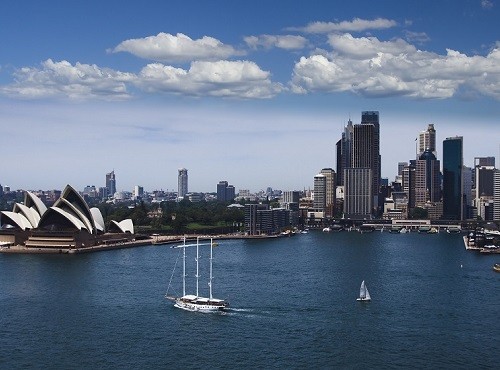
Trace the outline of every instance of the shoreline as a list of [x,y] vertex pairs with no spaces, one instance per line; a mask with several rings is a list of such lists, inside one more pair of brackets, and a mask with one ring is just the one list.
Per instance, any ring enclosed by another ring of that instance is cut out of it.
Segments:
[[42,247],[27,247],[23,245],[18,245],[4,246],[0,247],[0,253],[11,254],[78,254],[99,252],[103,251],[130,248],[153,245],[158,246],[179,243],[183,242],[184,237],[188,240],[194,240],[198,237],[203,239],[224,240],[243,240],[265,240],[285,237],[285,235],[231,235],[233,234],[211,236],[209,235],[195,235],[169,236],[155,236],[145,239],[123,242],[112,244],[98,245],[89,247],[77,248]]

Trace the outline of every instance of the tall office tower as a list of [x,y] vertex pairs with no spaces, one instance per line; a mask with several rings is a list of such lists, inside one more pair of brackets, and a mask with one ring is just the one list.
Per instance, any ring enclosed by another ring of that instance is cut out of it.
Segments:
[[500,221],[500,170],[496,169],[494,173],[494,204],[493,219],[496,221]]
[[234,200],[236,194],[235,191],[235,187],[232,185],[228,185],[226,188],[226,201],[230,201]]
[[421,156],[426,150],[430,150],[434,155],[435,156],[437,155],[436,148],[436,131],[433,124],[429,124],[427,130],[419,132],[419,145],[418,156]]
[[473,211],[475,210],[474,206],[473,185],[473,170],[471,167],[463,166],[462,170],[463,184],[464,213],[464,219],[470,219],[474,218],[478,215]]
[[235,198],[235,189],[233,185],[229,185],[227,181],[220,181],[217,185],[217,200],[222,202],[226,202],[231,201]]
[[426,149],[420,156],[418,160],[416,160],[415,173],[415,207],[424,207],[427,202],[434,203],[440,201],[441,196],[440,185],[440,163],[430,149]]
[[334,213],[336,193],[336,175],[335,171],[331,168],[323,168],[320,173],[326,177],[326,183],[325,214],[326,217],[333,217]]
[[347,126],[344,129],[341,139],[336,143],[337,157],[337,179],[336,183],[339,187],[344,185],[344,169],[352,167],[352,151],[353,129],[353,125],[351,120],[349,118]]
[[314,177],[314,195],[313,206],[316,211],[321,212],[326,211],[326,185],[327,187],[326,180],[327,180],[326,176],[320,173]]
[[109,196],[113,197],[116,192],[116,180],[114,170],[109,173],[106,174],[106,187],[108,196]]
[[462,174],[463,162],[463,137],[458,136],[445,139],[443,142],[443,218],[453,220],[463,220],[464,215],[463,192],[463,178]]
[[184,198],[188,192],[188,170],[184,168],[182,168],[178,170],[178,198]]
[[372,170],[372,176],[371,193],[373,197],[372,204],[374,214],[378,213],[378,197],[380,189],[380,159],[377,135],[378,129],[378,124],[370,123],[365,121],[365,123],[354,125],[353,136],[353,144],[352,167],[355,168],[368,168]]
[[226,181],[219,181],[219,182],[217,185],[217,200],[223,202],[227,201],[226,196],[226,189],[228,185],[228,182]]
[[383,205],[383,199],[379,198],[381,175],[381,166],[380,143],[380,136],[379,111],[363,111],[362,114],[361,125],[373,125],[374,129],[371,149],[372,151],[373,163],[371,167],[373,171],[372,176],[372,193],[374,198],[374,202],[373,207],[377,209],[377,213]]
[[477,215],[481,217],[484,220],[490,220],[484,212],[485,210],[484,204],[493,202],[494,194],[494,186],[495,158],[491,157],[481,158],[477,157],[474,158],[475,182],[475,195],[474,204],[477,210]]
[[411,160],[408,165],[404,167],[402,177],[402,190],[406,193],[408,202],[407,207],[411,209],[415,208],[415,186],[416,178],[415,174],[416,170],[416,160]]
[[409,164],[406,162],[398,162],[398,176],[402,176],[403,173],[403,169]]
[[371,218],[373,204],[372,185],[372,168],[350,168],[345,170],[344,193],[344,218],[357,219],[362,219]]

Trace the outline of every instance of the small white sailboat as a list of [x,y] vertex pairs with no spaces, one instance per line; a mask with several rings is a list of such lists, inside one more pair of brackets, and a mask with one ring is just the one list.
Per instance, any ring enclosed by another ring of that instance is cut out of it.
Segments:
[[[195,244],[186,244],[186,240],[184,237],[184,244],[172,248],[183,248],[183,292],[181,297],[169,296],[167,291],[165,298],[174,301],[174,305],[175,307],[190,311],[195,311],[210,312],[223,310],[228,307],[229,304],[225,300],[217,299],[212,296],[212,284],[213,278],[212,271],[213,249],[214,244],[212,239],[210,239],[210,243],[199,243],[199,236]],[[208,284],[209,288],[209,298],[205,297],[199,296],[199,247],[203,245],[210,245],[210,275]],[[186,247],[196,246],[196,294],[186,294]]]
[[357,297],[357,301],[371,301],[371,298],[368,290],[364,280],[363,280],[360,287],[360,294],[358,299]]

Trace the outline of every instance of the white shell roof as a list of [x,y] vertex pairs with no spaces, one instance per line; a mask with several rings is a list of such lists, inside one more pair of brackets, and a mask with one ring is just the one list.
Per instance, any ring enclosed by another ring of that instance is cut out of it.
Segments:
[[12,220],[12,221],[16,223],[17,226],[23,230],[29,229],[33,228],[30,222],[23,214],[9,211],[2,211],[1,213]]

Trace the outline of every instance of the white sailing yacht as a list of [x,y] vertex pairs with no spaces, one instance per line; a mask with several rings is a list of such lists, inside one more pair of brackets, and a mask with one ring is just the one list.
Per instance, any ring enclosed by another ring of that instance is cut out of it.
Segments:
[[[184,238],[184,244],[172,248],[183,248],[183,292],[181,297],[169,296],[167,291],[166,298],[175,302],[173,306],[190,311],[202,311],[206,312],[223,310],[228,306],[228,302],[220,299],[213,298],[212,293],[212,282],[213,278],[212,271],[213,249],[214,244],[212,239],[210,239],[210,243],[200,243],[200,239],[198,236],[197,239],[196,244],[186,244],[186,238]],[[209,286],[209,298],[199,296],[199,246],[210,245],[210,275],[208,284]],[[196,294],[186,294],[186,248],[196,246]]]
[[371,298],[369,292],[367,288],[364,280],[363,280],[360,287],[360,294],[358,299],[357,297],[357,301],[371,301]]

